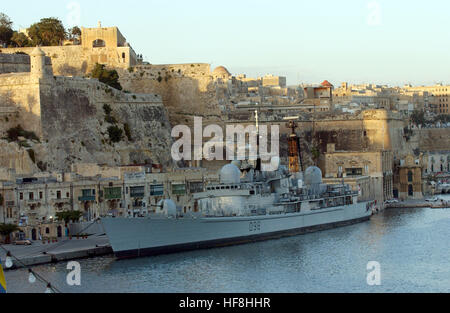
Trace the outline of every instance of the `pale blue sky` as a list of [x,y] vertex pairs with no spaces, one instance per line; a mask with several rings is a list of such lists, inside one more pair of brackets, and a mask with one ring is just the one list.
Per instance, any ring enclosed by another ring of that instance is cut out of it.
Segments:
[[80,26],[96,27],[98,21],[102,21],[102,26],[118,26],[137,53],[143,54],[146,60],[154,64],[200,62],[226,66],[233,74],[244,73],[253,76],[269,73],[288,76],[288,84],[322,82],[325,78],[336,85],[343,81],[358,83],[367,82],[394,84],[432,84],[437,82],[450,83],[450,0],[347,0],[343,1],[329,0],[316,1],[288,0],[165,0],[161,1],[113,0],[68,1],[64,0],[38,1],[3,1],[0,10],[10,16],[16,28],[24,28],[44,17],[54,16],[60,18],[67,26],[76,14],[76,10],[67,8],[70,3],[78,3],[80,10]]

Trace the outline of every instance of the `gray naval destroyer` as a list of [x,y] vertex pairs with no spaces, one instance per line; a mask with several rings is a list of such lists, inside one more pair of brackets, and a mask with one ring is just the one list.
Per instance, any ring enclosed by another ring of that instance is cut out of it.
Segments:
[[[261,170],[260,164],[243,170],[240,162],[233,162],[223,167],[220,172],[220,183],[209,185],[200,193],[194,194],[195,206],[198,212],[183,215],[172,200],[162,200],[158,205],[155,214],[144,214],[138,217],[103,218],[102,223],[117,258],[132,258],[205,248],[209,248],[246,243],[303,234],[368,221],[373,213],[374,202],[358,202],[359,194],[346,185],[327,185],[322,183],[322,171],[317,167],[310,167],[305,171],[292,172],[292,163],[298,163],[298,157],[293,153],[290,158],[290,169],[280,165],[279,157],[273,159],[275,171],[265,172]],[[292,135],[290,141],[291,152],[296,150],[299,142]]]

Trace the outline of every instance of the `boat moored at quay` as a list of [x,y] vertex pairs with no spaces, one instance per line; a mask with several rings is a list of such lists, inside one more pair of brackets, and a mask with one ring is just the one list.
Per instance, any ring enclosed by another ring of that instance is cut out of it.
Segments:
[[258,171],[252,168],[242,172],[237,161],[223,167],[220,173],[220,183],[207,186],[205,191],[194,195],[196,212],[184,216],[171,200],[161,200],[155,213],[142,215],[138,217],[103,218],[102,222],[116,258],[132,258],[205,248],[209,248],[246,243],[295,235],[363,222],[369,220],[372,214],[373,202],[358,202],[358,192],[352,191],[349,185],[327,185],[322,183],[322,173],[318,167],[310,167],[303,173],[291,174],[286,167],[280,166],[276,171],[268,172]]

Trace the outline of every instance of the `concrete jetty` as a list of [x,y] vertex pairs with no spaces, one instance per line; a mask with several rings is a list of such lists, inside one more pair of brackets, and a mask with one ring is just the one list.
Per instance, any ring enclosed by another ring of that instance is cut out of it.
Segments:
[[[56,243],[44,244],[39,241],[34,241],[32,245],[30,246],[3,245],[3,247],[9,251],[23,263],[27,266],[32,266],[80,259],[108,255],[113,253],[112,249],[106,236],[92,236],[85,239],[79,239],[75,238],[62,240]],[[20,263],[14,260],[14,266],[10,269],[15,269],[23,267]],[[1,250],[0,254],[3,264],[6,257],[5,251]]]

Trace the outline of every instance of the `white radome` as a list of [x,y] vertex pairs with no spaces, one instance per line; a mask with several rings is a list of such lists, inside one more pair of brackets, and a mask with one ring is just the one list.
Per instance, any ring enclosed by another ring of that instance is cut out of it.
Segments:
[[221,169],[220,174],[220,180],[221,184],[240,184],[241,174],[241,172],[237,166],[233,164],[227,164]]
[[319,168],[315,166],[311,166],[305,171],[304,180],[305,184],[310,186],[313,185],[322,184],[322,172]]
[[176,217],[177,215],[177,210],[176,205],[174,201],[170,199],[164,199],[166,200],[161,200],[158,204],[158,205],[167,216],[172,217]]

